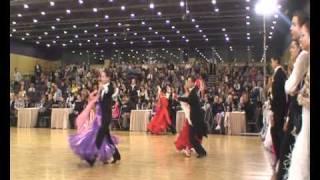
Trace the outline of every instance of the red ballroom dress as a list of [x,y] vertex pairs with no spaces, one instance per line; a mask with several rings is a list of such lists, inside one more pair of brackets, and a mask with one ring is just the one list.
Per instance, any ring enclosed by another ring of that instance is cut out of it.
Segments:
[[168,99],[164,96],[166,95],[161,94],[158,103],[158,109],[156,113],[147,127],[149,132],[150,131],[153,134],[160,134],[166,131],[169,125],[171,125],[171,121],[168,110],[168,103],[169,105]]

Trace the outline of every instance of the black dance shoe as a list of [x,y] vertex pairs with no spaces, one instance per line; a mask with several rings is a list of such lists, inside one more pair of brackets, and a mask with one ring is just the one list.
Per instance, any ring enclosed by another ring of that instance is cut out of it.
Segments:
[[198,158],[202,158],[206,156],[208,154],[204,153],[202,154],[200,154],[196,157]]
[[120,154],[118,150],[117,149],[113,156],[113,161],[111,163],[113,164],[117,162],[115,161],[120,161],[121,159],[121,158]]
[[86,162],[91,166],[89,167],[93,167],[95,162],[95,159],[93,160],[86,159]]

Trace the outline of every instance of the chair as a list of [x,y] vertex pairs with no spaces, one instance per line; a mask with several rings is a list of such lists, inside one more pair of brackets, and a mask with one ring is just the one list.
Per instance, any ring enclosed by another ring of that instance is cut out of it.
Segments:
[[120,107],[119,113],[116,117],[112,117],[113,126],[114,128],[114,124],[117,123],[119,127],[120,131],[122,128],[120,121],[121,121],[122,107]]
[[204,119],[206,124],[208,128],[208,132],[212,133],[210,132],[212,132],[212,127],[211,123],[212,124],[214,119],[211,107],[210,105],[210,109],[209,107],[205,112],[204,110],[205,114]]

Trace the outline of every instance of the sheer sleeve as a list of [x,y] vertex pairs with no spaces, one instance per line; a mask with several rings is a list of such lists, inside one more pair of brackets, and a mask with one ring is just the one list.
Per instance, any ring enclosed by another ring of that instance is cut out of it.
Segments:
[[295,92],[300,82],[303,80],[304,76],[307,72],[308,71],[309,57],[307,53],[308,52],[302,51],[304,52],[301,52],[297,59],[297,61],[295,62],[293,70],[290,76],[286,82],[285,85],[285,90],[287,94],[289,94],[293,95]]

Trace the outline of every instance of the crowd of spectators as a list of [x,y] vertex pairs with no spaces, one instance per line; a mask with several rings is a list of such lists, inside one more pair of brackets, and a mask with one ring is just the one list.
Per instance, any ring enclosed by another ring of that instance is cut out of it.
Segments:
[[[111,64],[108,69],[112,74],[112,81],[117,92],[114,96],[114,100],[121,109],[121,123],[123,129],[128,129],[130,119],[130,111],[133,109],[154,109],[157,99],[158,87],[167,87],[167,93],[173,93],[177,95],[184,94],[183,85],[188,76],[195,76],[203,79],[206,85],[204,95],[201,99],[205,110],[209,109],[214,120],[210,120],[209,125],[214,126],[217,131],[223,126],[223,118],[225,112],[236,111],[246,111],[247,120],[257,122],[256,131],[260,128],[262,121],[256,111],[264,101],[264,95],[262,87],[263,80],[262,68],[254,65],[235,66],[231,65],[222,66],[213,72],[208,67],[201,64],[189,65],[191,64],[167,64],[149,65],[143,64],[139,65],[135,64]],[[41,66],[36,65],[32,76],[27,79],[23,77],[16,67],[11,85],[10,100],[11,114],[15,118],[17,108],[28,107],[39,107],[39,119],[42,116],[50,116],[51,108],[58,107],[66,107],[74,109],[70,115],[71,128],[74,128],[73,123],[77,115],[82,111],[86,104],[87,93],[98,88],[99,69],[90,68],[88,64],[77,65],[74,64],[70,65],[66,65],[51,72],[43,72]],[[212,86],[208,85],[208,76],[215,76],[217,82]]]

